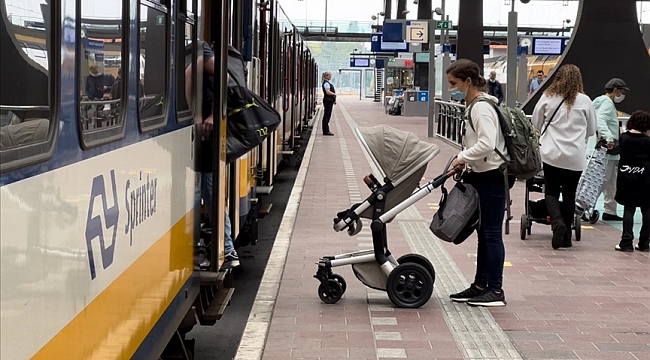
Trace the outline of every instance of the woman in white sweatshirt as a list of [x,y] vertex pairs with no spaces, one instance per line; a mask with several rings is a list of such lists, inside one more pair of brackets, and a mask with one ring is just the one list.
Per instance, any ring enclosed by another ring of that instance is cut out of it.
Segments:
[[[544,92],[534,109],[532,119],[533,125],[541,131],[540,148],[545,180],[545,202],[552,221],[551,225],[553,233],[552,245],[554,249],[571,247],[571,227],[574,218],[576,189],[581,175],[587,164],[587,140],[596,133],[597,121],[595,110],[591,99],[584,93],[581,72],[575,65],[567,64],[558,69],[552,84]],[[563,200],[559,201],[560,193]]]
[[464,148],[454,161],[453,166],[467,166],[472,169],[463,175],[464,182],[472,184],[480,195],[481,225],[478,231],[477,266],[475,280],[468,289],[450,296],[453,301],[464,302],[474,306],[506,306],[505,296],[502,286],[505,251],[503,240],[503,228],[506,188],[503,175],[498,168],[504,163],[494,149],[498,149],[503,154],[507,154],[504,137],[499,127],[498,115],[493,105],[486,101],[474,102],[480,97],[487,97],[496,104],[499,100],[479,90],[487,85],[485,79],[481,76],[478,65],[470,60],[459,59],[446,70],[451,95],[454,100],[460,101],[465,100],[467,108],[464,118],[465,122],[463,140]]

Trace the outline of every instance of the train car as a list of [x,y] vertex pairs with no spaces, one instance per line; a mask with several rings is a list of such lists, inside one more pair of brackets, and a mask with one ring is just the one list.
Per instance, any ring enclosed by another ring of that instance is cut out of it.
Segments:
[[[224,226],[219,217],[213,222],[210,245],[204,249],[211,263],[203,270],[196,261],[200,235],[201,203],[197,169],[201,116],[203,69],[199,66],[203,41],[215,42],[215,109],[225,103],[226,45],[243,33],[232,30],[258,24],[264,10],[251,0],[247,18],[238,11],[239,1],[169,0],[1,0],[0,7],[0,241],[1,292],[0,359],[142,359],[191,358],[182,335],[198,321],[203,325],[215,324],[225,309],[235,284],[229,270],[222,270]],[[228,213],[242,222],[232,228],[243,228],[256,200],[255,188],[263,181],[255,170],[262,155],[257,148],[228,166],[222,150],[213,156],[215,214]],[[270,52],[256,47],[249,64],[254,76],[270,61]],[[215,122],[217,150],[225,146],[227,118],[223,115]],[[290,93],[305,110],[301,117],[314,110],[297,88]],[[251,86],[281,94],[276,83],[257,82],[249,77]],[[302,78],[315,78],[313,63],[297,71]],[[307,63],[304,47],[295,54]],[[259,38],[250,40],[268,48],[268,43]],[[273,145],[267,158],[278,157]]]

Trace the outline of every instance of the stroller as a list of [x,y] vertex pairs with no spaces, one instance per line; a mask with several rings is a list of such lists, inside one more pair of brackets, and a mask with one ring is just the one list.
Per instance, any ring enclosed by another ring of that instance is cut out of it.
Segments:
[[[525,198],[525,213],[522,214],[520,228],[520,236],[521,240],[525,240],[527,236],[532,234],[532,223],[538,223],[546,225],[551,225],[551,220],[547,210],[544,198],[530,200],[530,192],[544,193],[544,173],[542,171],[532,178],[526,181]],[[581,219],[580,215],[575,215],[572,228],[575,232],[575,241],[581,241]]]
[[383,185],[372,173],[364,177],[364,181],[372,193],[365,201],[337,214],[332,228],[338,232],[346,230],[351,237],[357,235],[362,229],[362,218],[371,219],[373,249],[331,256],[324,256],[319,260],[317,273],[313,276],[320,281],[318,292],[320,298],[324,303],[335,304],[345,292],[347,286],[343,277],[332,272],[332,268],[351,264],[355,275],[363,284],[371,288],[387,292],[390,299],[396,306],[406,308],[419,308],[429,300],[432,294],[435,277],[434,267],[429,260],[419,254],[406,254],[396,260],[388,249],[386,224],[392,221],[397,215],[429,194],[457,172],[452,170],[421,186],[418,185],[429,163],[441,150],[435,145],[419,140],[415,134],[380,125],[375,127],[357,128],[354,132],[378,169]]

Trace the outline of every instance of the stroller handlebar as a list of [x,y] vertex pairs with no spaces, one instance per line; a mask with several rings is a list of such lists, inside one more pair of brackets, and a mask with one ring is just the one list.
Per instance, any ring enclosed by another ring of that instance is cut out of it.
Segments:
[[446,180],[453,176],[462,172],[462,167],[456,167],[440,175],[436,178],[434,179],[433,184],[432,184],[434,188],[438,188],[439,187],[446,182]]

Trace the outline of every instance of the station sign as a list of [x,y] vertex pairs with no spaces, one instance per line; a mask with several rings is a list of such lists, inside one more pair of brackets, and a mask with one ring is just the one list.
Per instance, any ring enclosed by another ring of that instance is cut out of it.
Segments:
[[405,28],[407,29],[406,33],[407,37],[406,41],[409,43],[428,43],[428,22],[419,22],[413,21]]
[[448,30],[452,29],[452,22],[450,21],[437,21],[436,24],[436,29],[441,30]]

